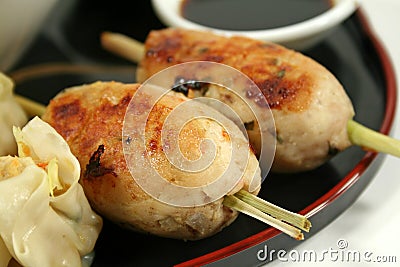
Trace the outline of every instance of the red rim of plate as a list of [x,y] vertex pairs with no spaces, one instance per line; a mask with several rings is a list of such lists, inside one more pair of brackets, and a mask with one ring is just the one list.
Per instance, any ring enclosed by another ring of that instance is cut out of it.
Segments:
[[[386,83],[386,100],[385,115],[380,129],[380,133],[389,134],[395,115],[397,98],[396,79],[392,63],[385,49],[371,27],[368,20],[361,9],[357,9],[356,15],[363,27],[365,33],[369,38],[373,45],[381,62]],[[300,213],[310,217],[323,209],[344,193],[354,184],[355,184],[373,160],[377,157],[377,153],[372,152],[368,152],[354,168],[335,186],[312,204],[303,209]],[[271,227],[247,238],[215,251],[174,266],[176,267],[195,266],[211,263],[229,256],[267,240],[282,233]]]

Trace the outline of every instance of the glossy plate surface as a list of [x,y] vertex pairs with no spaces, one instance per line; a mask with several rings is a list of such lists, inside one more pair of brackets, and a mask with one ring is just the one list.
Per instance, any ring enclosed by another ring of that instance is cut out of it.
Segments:
[[[107,30],[126,34],[143,42],[149,30],[165,27],[157,19],[151,8],[149,1],[138,1],[133,10],[127,1],[113,0],[111,5],[109,1],[80,0],[82,1],[60,1],[40,34],[23,58],[9,73],[16,82],[16,93],[29,97],[45,104],[57,93],[64,88],[100,80],[115,80],[125,82],[134,82],[135,66],[102,50],[99,41],[100,32]],[[209,264],[213,266],[256,266],[266,263],[257,259],[257,252],[267,244],[270,250],[289,249],[295,246],[298,242],[259,222],[241,214],[236,221],[220,233],[208,239],[192,242],[167,239],[126,231],[106,221],[95,249],[96,255],[93,266],[188,266]],[[303,52],[320,62],[336,75],[347,91],[353,102],[356,113],[356,120],[371,128],[387,133],[390,131],[396,102],[396,90],[393,69],[384,50],[370,31],[361,11],[358,12],[336,28],[325,41]],[[384,156],[364,152],[355,147],[345,151],[323,166],[313,171],[301,174],[289,175],[271,175],[265,180],[260,196],[265,199],[290,210],[309,215],[313,224],[313,228],[306,238],[317,233],[322,228],[340,215],[346,208],[350,206],[373,178]]]

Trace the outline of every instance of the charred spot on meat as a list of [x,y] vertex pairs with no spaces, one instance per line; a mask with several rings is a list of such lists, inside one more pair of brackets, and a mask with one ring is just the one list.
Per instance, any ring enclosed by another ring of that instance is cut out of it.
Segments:
[[198,81],[194,78],[192,78],[188,79],[182,76],[177,76],[175,79],[174,84],[172,87],[172,91],[173,91],[184,94],[186,96],[190,95],[189,94],[190,90],[194,90],[199,91],[199,95],[203,95],[207,92],[209,84],[210,83],[199,81]]
[[104,154],[105,150],[104,145],[100,145],[97,149],[92,155],[89,160],[89,162],[86,166],[85,172],[84,173],[84,177],[89,179],[92,178],[103,176],[106,174],[111,174],[115,176],[117,175],[113,172],[113,169],[102,166],[101,161],[101,156]]

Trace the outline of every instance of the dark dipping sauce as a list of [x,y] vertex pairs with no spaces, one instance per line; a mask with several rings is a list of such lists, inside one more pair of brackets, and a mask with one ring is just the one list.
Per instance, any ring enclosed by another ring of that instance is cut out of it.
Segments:
[[181,15],[186,19],[199,24],[210,27],[227,30],[257,30],[268,29],[291,25],[312,18],[321,14],[330,9],[333,5],[332,0],[183,0],[181,7]]

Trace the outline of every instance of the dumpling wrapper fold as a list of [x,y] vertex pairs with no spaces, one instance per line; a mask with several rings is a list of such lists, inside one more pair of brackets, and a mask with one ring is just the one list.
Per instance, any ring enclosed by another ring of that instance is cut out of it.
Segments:
[[[78,181],[80,176],[80,167],[79,163],[70,150],[67,143],[51,126],[35,116],[22,130],[14,127],[14,134],[18,144],[18,152],[20,157],[5,156],[0,158],[0,267],[6,267],[12,257],[23,266],[81,266],[81,257],[92,251],[102,227],[102,219],[91,208]],[[51,182],[45,165],[55,158],[58,166],[58,178],[64,189],[55,192],[55,196],[51,196]]]

